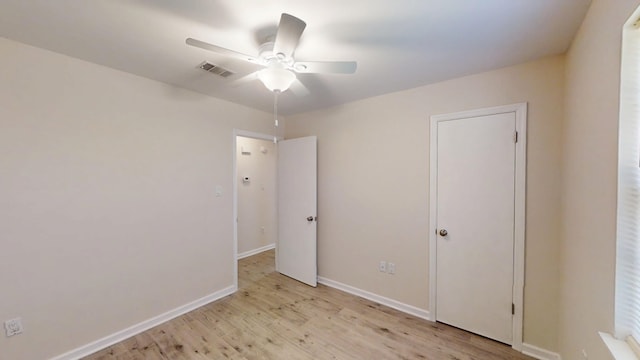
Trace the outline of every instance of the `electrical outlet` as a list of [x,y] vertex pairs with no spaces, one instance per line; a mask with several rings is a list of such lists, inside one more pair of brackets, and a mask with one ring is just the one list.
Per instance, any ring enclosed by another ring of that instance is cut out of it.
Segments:
[[395,263],[388,262],[387,270],[388,274],[395,274],[396,268],[396,267]]
[[386,262],[384,261],[380,261],[379,266],[379,271],[382,272],[386,272]]
[[9,337],[20,334],[23,332],[23,328],[21,318],[16,318],[14,319],[8,320],[4,322],[5,329],[6,333],[6,336]]

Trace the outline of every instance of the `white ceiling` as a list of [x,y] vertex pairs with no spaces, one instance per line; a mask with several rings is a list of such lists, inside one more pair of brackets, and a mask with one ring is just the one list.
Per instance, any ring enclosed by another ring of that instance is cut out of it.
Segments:
[[[279,111],[285,115],[323,108],[363,98],[384,94],[565,52],[586,13],[590,0],[323,0],[316,1],[290,0],[255,1],[240,0],[1,0],[0,5],[0,36],[231,101],[267,111],[273,110],[273,95],[258,81],[233,85],[233,79],[254,71],[253,65],[222,57],[185,44],[185,38],[191,37],[250,55],[257,55],[260,40],[274,33],[282,11],[301,18],[307,25],[296,53],[296,60],[358,61],[358,69],[355,75],[332,75],[302,74],[297,77],[310,91],[309,95],[300,98],[287,90],[279,99]],[[196,68],[204,60],[237,71],[233,78],[223,79]]]

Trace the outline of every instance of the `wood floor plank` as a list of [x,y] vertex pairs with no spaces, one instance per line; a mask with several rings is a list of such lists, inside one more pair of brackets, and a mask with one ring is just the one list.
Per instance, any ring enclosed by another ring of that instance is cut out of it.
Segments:
[[500,343],[439,323],[427,321],[371,301],[323,285],[313,288],[275,272],[275,252],[271,250],[240,260],[238,265],[239,289],[236,293],[214,302],[89,356],[84,360],[181,360],[227,359],[234,360],[272,359],[364,359],[495,360],[519,360],[532,359]]

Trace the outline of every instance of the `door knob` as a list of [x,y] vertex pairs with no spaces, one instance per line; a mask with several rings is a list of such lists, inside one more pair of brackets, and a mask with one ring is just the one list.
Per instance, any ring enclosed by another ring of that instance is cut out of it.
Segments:
[[448,233],[446,229],[442,229],[439,231],[439,235],[445,237],[443,236],[447,236]]
[[308,222],[312,222],[314,219],[314,217],[313,216],[309,216],[306,218]]

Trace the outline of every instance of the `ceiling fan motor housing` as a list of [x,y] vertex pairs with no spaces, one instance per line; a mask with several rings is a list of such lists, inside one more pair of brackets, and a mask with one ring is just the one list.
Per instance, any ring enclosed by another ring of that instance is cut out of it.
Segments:
[[292,67],[294,61],[293,56],[289,57],[282,53],[274,53],[273,49],[274,47],[274,41],[268,41],[259,46],[259,57],[264,65],[267,65],[274,61],[281,63],[288,68]]

